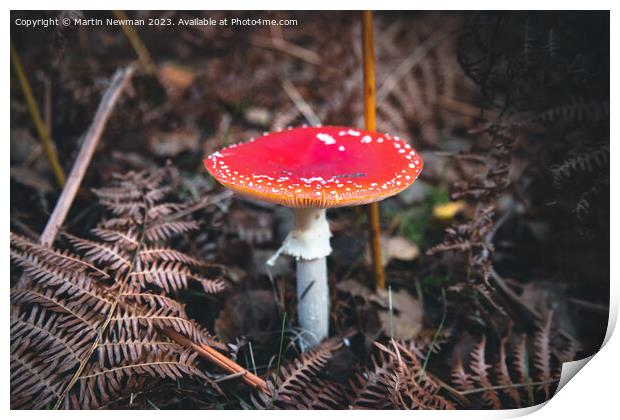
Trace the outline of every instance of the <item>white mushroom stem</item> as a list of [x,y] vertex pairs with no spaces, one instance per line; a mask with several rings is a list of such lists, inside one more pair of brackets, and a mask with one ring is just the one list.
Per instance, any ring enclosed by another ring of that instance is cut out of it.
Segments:
[[298,303],[297,307],[298,317],[298,321],[302,330],[302,334],[303,342],[307,344],[308,348],[312,348],[319,344],[322,340],[328,336],[329,328],[329,292],[327,278],[327,270],[326,257],[309,260],[301,259],[297,261],[297,289]]
[[330,240],[331,234],[328,222],[327,223],[325,209],[311,208],[294,209],[294,229],[289,233],[282,246],[268,262],[271,266],[280,253],[284,253],[297,259],[297,275],[298,321],[303,331],[302,336],[303,340],[310,348],[316,346],[328,335],[329,323],[329,292],[327,278],[326,258],[331,252]]

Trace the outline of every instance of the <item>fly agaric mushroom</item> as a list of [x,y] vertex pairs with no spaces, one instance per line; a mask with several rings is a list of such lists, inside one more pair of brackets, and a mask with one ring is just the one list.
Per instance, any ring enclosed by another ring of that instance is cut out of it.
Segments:
[[329,127],[325,126],[289,129],[271,133],[245,143],[231,145],[209,156],[204,162],[211,175],[227,188],[244,196],[294,208],[294,226],[281,247],[268,263],[273,263],[281,252],[297,259],[298,320],[310,347],[316,345],[329,334],[329,297],[326,258],[331,252],[330,241],[331,233],[325,214],[327,208],[367,204],[395,195],[413,183],[422,170],[423,163],[419,155],[405,142],[397,137],[344,127]]

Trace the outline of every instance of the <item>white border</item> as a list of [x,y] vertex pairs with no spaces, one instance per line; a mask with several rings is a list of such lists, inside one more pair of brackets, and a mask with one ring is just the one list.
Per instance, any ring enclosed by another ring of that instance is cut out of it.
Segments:
[[[617,2],[592,0],[586,2],[573,0],[558,2],[523,0],[519,1],[459,1],[406,2],[387,0],[375,2],[365,0],[336,2],[326,0],[315,0],[311,2],[268,1],[256,2],[233,0],[218,3],[181,0],[164,4],[144,1],[57,1],[53,2],[35,1],[9,1],[8,6],[13,9],[43,10],[52,8],[60,10],[83,9],[101,9],[106,10],[118,8],[129,10],[205,9],[282,10],[360,9],[381,7],[386,10],[413,8],[420,10],[475,10],[479,9],[526,10],[610,10]],[[605,346],[578,375],[578,379],[571,381],[540,411],[541,406],[527,409],[495,412],[485,411],[425,412],[410,413],[394,411],[384,414],[393,417],[409,416],[424,417],[451,416],[459,418],[504,418],[520,416],[534,412],[533,417],[541,419],[562,418],[610,418],[610,413],[616,412],[617,398],[615,379],[620,377],[620,370],[617,356],[620,352],[620,343],[617,337],[611,337],[617,319],[619,295],[618,290],[618,263],[611,266],[611,310]],[[10,68],[9,49],[10,25],[6,25],[2,71],[4,83],[0,85],[4,93],[2,118],[5,136],[1,144],[5,159],[9,158],[9,104]],[[611,238],[620,237],[618,219],[620,213],[618,184],[620,180],[617,167],[612,164],[611,177],[611,215]],[[182,415],[200,419],[204,415],[224,418],[247,417],[289,417],[292,413],[282,412],[187,412]],[[9,329],[6,320],[1,324],[5,344],[2,349],[4,387],[1,399],[5,408],[9,408]],[[1,209],[7,227],[4,244],[5,256],[2,262],[7,284],[9,269],[9,199]],[[617,71],[618,25],[620,21],[612,9],[611,18],[612,68]],[[77,417],[85,414],[76,411],[70,412],[24,412],[9,412],[14,417],[49,416]],[[344,416],[367,417],[375,416],[372,412],[343,412],[321,412],[321,417],[333,418]],[[9,165],[3,165],[2,170],[2,196],[9,197]],[[112,415],[127,418],[136,415],[131,412],[104,412],[88,412],[88,416],[99,418]],[[612,125],[611,138],[616,139],[618,134],[617,123],[619,115],[616,108],[612,106]],[[611,82],[613,103],[619,98],[617,84],[612,76]],[[317,417],[316,412],[295,412],[294,417],[304,418]],[[171,413],[151,411],[148,415],[157,418],[169,418]],[[8,284],[3,295],[4,314],[8,314]],[[620,261],[619,248],[612,248],[612,261]],[[9,9],[4,10],[5,23],[10,20]],[[613,142],[610,149],[615,149]]]

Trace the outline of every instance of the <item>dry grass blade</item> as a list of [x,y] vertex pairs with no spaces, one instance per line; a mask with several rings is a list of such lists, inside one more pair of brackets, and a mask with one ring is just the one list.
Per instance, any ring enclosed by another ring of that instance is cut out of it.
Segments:
[[12,42],[10,46],[11,52],[11,58],[30,112],[32,118],[43,148],[49,160],[58,183],[62,188],[65,183],[65,175],[59,161],[55,145],[46,126],[43,121],[37,104],[33,96],[31,87],[24,70],[19,56]]

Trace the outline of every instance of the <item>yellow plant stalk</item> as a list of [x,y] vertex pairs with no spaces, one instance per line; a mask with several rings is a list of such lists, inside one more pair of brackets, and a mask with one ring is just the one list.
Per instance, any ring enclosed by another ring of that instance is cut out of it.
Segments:
[[48,130],[43,121],[37,104],[33,96],[31,87],[24,70],[19,56],[12,42],[10,46],[11,52],[11,59],[30,113],[44,151],[49,160],[56,179],[59,186],[63,187],[65,182],[65,174],[59,161],[56,148]]
[[[130,25],[123,24],[122,29],[125,35],[128,39],[137,55],[142,66],[146,72],[150,75],[156,76],[157,74],[156,66],[152,60],[148,50],[140,38],[134,27]],[[125,12],[121,10],[116,10],[112,12],[116,18],[121,21],[127,20],[128,18]]]
[[[376,131],[376,110],[375,108],[376,98],[374,58],[372,11],[362,11],[362,32],[364,87],[364,106],[365,128],[368,131]],[[370,244],[376,288],[385,288],[385,275],[382,263],[380,235],[380,226],[379,207],[377,201],[368,205]]]

